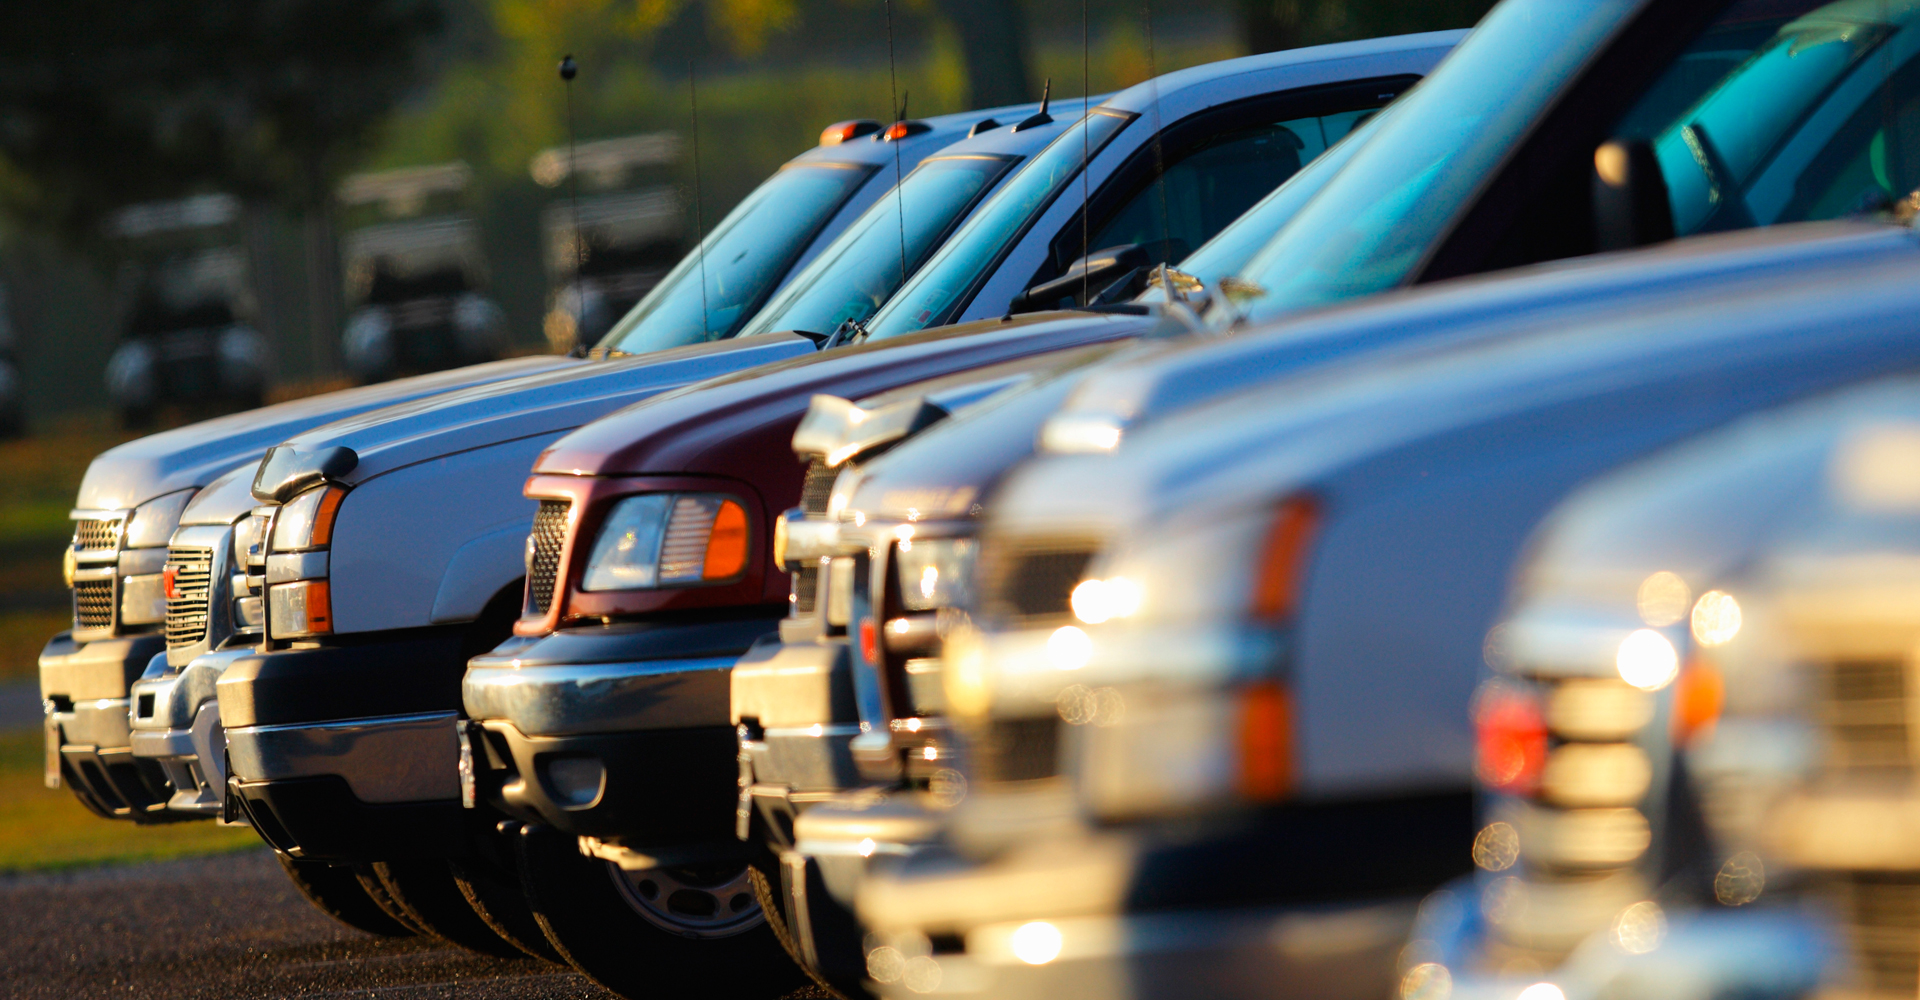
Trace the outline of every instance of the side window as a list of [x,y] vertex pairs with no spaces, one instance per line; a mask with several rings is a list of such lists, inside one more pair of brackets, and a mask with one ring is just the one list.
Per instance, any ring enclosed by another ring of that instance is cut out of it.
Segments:
[[1369,106],[1320,115],[1249,124],[1243,114],[1236,125],[1196,137],[1193,132],[1166,141],[1174,148],[1147,149],[1148,155],[1168,157],[1164,170],[1143,169],[1135,179],[1122,178],[1118,190],[1109,192],[1094,204],[1095,226],[1085,238],[1077,221],[1055,241],[1052,266],[1057,274],[1086,252],[1133,244],[1145,246],[1153,263],[1175,263],[1206,242],[1374,113],[1390,94],[1382,88],[1368,88]]
[[1920,22],[1910,5],[1865,5],[1845,2],[1819,7],[1776,28],[1736,61],[1727,57],[1740,47],[1717,42],[1711,30],[1622,123],[1618,134],[1651,141],[1667,188],[1677,236],[1888,210],[1920,186]]

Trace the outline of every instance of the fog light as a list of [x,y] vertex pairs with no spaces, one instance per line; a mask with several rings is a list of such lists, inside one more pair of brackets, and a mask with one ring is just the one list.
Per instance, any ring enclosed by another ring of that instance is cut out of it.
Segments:
[[556,801],[565,809],[573,810],[590,808],[598,802],[604,791],[606,776],[605,765],[595,757],[562,757],[547,761],[544,765],[548,787]]

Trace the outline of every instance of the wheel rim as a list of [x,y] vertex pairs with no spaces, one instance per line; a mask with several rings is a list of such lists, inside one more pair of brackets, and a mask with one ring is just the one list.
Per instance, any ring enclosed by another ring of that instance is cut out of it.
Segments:
[[608,861],[609,874],[626,903],[645,920],[670,933],[689,938],[723,938],[744,932],[764,923],[764,914],[754,897],[747,866],[653,868],[628,872]]

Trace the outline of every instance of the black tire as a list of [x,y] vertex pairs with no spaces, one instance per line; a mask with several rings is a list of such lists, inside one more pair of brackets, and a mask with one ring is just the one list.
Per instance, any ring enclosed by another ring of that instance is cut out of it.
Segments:
[[417,936],[433,937],[427,929],[417,924],[393,898],[370,866],[365,864],[354,864],[349,866],[362,890],[380,910],[392,919],[412,929]]
[[619,871],[605,861],[581,856],[576,847],[576,838],[537,828],[524,828],[518,844],[521,873],[528,900],[549,941],[571,966],[606,988],[631,999],[697,995],[710,1000],[771,1000],[809,983],[809,977],[788,956],[764,919],[745,930],[722,937],[693,937],[671,932],[643,915],[614,882]]
[[550,962],[566,964],[547,940],[523,892],[517,872],[507,872],[484,860],[450,861],[455,883],[474,912],[498,935],[529,955]]
[[448,862],[442,858],[373,863],[370,868],[392,900],[410,920],[431,935],[478,953],[497,957],[526,958],[527,954],[492,929],[469,904],[456,883]]
[[767,925],[786,954],[816,985],[838,1000],[851,1000],[868,996],[866,992],[857,988],[851,993],[834,985],[808,962],[787,921],[781,898],[773,889],[771,880],[775,877],[756,865],[749,872],[752,889],[765,917]]
[[418,931],[385,912],[363,888],[351,867],[320,862],[298,860],[276,852],[276,857],[299,893],[318,910],[346,926],[381,937],[403,938],[415,936]]

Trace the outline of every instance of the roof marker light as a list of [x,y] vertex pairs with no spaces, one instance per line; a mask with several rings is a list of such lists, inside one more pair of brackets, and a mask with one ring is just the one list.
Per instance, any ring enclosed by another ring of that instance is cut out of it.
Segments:
[[882,127],[880,122],[869,119],[858,119],[834,123],[822,130],[818,144],[823,147],[837,145],[859,137],[880,131]]

